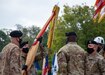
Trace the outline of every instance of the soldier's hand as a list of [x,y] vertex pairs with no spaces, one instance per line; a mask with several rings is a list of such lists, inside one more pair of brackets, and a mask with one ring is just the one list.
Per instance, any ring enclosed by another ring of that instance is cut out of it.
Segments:
[[41,43],[42,41],[43,36],[42,38],[42,36],[36,39]]
[[27,65],[23,65],[22,67],[23,68],[21,69],[26,71],[27,69]]
[[29,52],[29,48],[25,47],[27,48],[23,48],[22,50],[24,53],[28,53]]

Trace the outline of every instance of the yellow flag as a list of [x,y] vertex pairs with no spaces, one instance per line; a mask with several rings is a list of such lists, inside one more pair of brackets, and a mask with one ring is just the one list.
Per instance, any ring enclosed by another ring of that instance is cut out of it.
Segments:
[[47,44],[48,48],[51,48],[52,42],[53,41],[54,29],[57,22],[57,21],[59,10],[60,9],[56,4],[53,9],[54,12],[56,10],[55,14],[56,14],[50,23],[50,28],[48,36],[48,40]]

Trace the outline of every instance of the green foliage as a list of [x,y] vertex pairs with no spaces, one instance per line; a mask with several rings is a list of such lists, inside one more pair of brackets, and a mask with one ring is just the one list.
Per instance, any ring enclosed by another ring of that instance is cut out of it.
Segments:
[[0,51],[1,51],[3,47],[7,44],[8,44],[8,43],[10,40],[8,36],[1,30],[0,31]]
[[28,40],[30,45],[32,45],[32,43],[33,43],[35,38],[36,38],[37,35],[40,30],[40,28],[35,26],[33,26],[29,27],[25,28],[27,27],[22,27],[24,28],[20,31],[22,31],[24,35],[23,36],[23,40]]
[[105,21],[103,21],[100,23],[94,23],[93,20],[93,15],[94,11],[93,7],[89,7],[85,5],[84,6],[80,6],[76,5],[78,6],[69,7],[68,5],[64,5],[64,11],[62,16],[60,16],[58,21],[59,21],[58,25],[56,26],[55,33],[54,40],[52,48],[54,51],[55,52],[59,50],[64,44],[65,46],[65,39],[66,41],[65,33],[67,32],[74,31],[76,32],[78,37],[78,41],[77,41],[79,45],[83,47],[84,49],[86,48],[85,45],[87,40],[92,39],[97,36],[100,36],[105,37],[104,33],[105,34],[104,30],[105,32],[105,24],[104,26]]
[[[18,24],[16,24],[18,30],[21,30],[23,32],[23,36],[22,37],[23,41],[29,41],[30,47],[32,45],[34,41],[40,30],[40,28],[33,25],[34,26],[28,27],[23,27],[22,25]],[[44,46],[46,46],[47,40],[47,36],[48,32],[46,31],[43,36],[43,42],[42,42]]]
[[[104,20],[100,23],[94,23],[93,20],[93,15],[94,11],[93,7],[89,7],[85,5],[81,6],[76,5],[78,6],[69,7],[68,5],[64,5],[64,7],[63,14],[59,17],[58,22],[58,24],[56,25],[54,33],[54,37],[52,47],[53,48],[49,49],[49,61],[51,64],[53,56],[55,52],[57,52],[64,44],[65,46],[66,40],[66,38],[65,33],[67,32],[74,31],[76,32],[78,37],[78,41],[77,41],[79,45],[83,47],[84,49],[86,48],[85,45],[87,40],[92,39],[97,36],[100,36],[105,37],[105,24],[104,26],[105,22]],[[16,24],[18,30],[21,30],[23,33],[23,40],[28,40],[30,45],[34,42],[34,40],[36,37],[40,30],[40,28],[35,26],[27,27],[23,27],[22,25],[18,24]],[[1,41],[0,39],[0,50],[2,49],[4,45],[8,42],[9,37],[2,31],[0,31],[0,37],[1,37],[6,41]],[[50,30],[47,30],[43,36],[43,45],[46,46],[47,46],[46,43],[47,45],[48,31]],[[39,71],[38,74],[39,75],[41,74],[41,71]]]
[[38,70],[37,73],[38,75],[42,75],[42,70]]

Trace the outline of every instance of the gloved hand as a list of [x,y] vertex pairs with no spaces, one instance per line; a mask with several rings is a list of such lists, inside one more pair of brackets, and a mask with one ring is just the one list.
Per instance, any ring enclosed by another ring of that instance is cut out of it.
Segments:
[[42,38],[42,36],[36,39],[41,43],[42,41],[43,36]]
[[23,70],[27,71],[27,65],[23,65],[22,67],[22,71]]
[[29,49],[30,48],[24,48],[21,50],[25,53],[28,53]]
[[20,44],[20,48],[21,48],[27,44],[28,44],[28,41],[24,41]]

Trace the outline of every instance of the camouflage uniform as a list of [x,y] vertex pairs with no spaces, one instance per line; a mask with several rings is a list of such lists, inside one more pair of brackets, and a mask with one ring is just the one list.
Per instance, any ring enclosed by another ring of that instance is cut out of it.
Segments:
[[79,45],[78,46],[76,42],[69,42],[69,43],[62,47],[58,52],[58,61],[59,71],[60,75],[84,75],[84,56],[85,52]]
[[86,54],[86,56],[85,59],[86,57],[85,64],[85,75],[105,75],[105,61],[103,57],[99,54],[98,53],[94,56]]
[[99,53],[101,55],[105,58],[105,52],[102,48]]
[[[33,64],[28,72],[28,75],[37,75],[36,70]],[[26,62],[26,58],[22,52],[21,55],[21,65],[22,67],[25,63]]]
[[42,47],[44,48],[42,51],[40,47],[39,47],[36,54],[35,59],[36,62],[37,60],[39,63],[39,65],[40,63],[42,68],[43,57],[44,59],[45,57],[48,53],[48,48],[46,48]]
[[2,51],[3,56],[2,54],[2,59],[1,66],[2,64],[1,68],[2,67],[1,71],[2,71],[1,75],[21,75],[21,71],[20,58],[20,51],[18,46],[12,43],[10,43],[4,47]]

